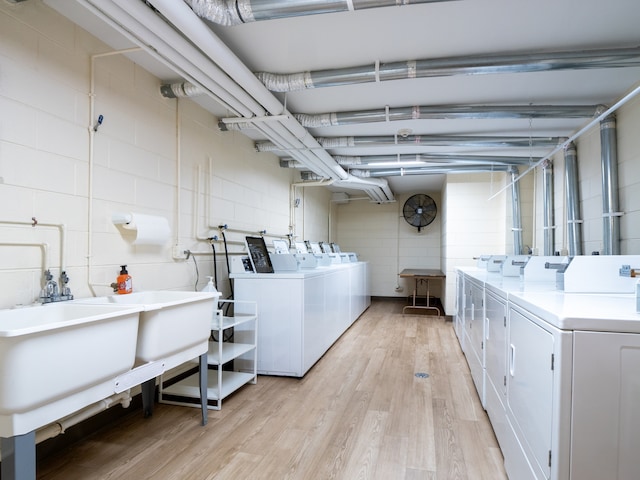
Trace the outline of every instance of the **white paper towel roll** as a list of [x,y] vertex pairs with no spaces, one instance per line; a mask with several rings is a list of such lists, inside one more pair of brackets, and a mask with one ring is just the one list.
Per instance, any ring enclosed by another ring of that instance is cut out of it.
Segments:
[[168,221],[165,217],[141,214],[132,212],[130,221],[122,225],[124,229],[135,230],[137,232],[135,241],[132,243],[135,245],[164,245],[170,237],[171,232]]

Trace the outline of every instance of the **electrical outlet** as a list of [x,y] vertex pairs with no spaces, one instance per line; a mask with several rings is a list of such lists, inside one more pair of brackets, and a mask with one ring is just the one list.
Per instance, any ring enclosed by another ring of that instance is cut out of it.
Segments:
[[173,253],[173,258],[177,260],[180,259],[186,259],[187,257],[186,248],[182,245],[178,244],[173,246],[172,255]]

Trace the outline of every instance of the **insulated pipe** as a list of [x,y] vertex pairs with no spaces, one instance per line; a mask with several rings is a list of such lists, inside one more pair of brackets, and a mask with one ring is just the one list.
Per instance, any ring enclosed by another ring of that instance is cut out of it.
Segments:
[[542,163],[543,171],[543,209],[544,247],[544,255],[549,256],[554,254],[554,228],[553,224],[554,220],[553,211],[553,170],[551,161],[548,160]]
[[593,117],[598,107],[597,105],[536,105],[476,106],[441,105],[443,106],[416,106],[368,110],[325,113],[315,114],[294,114],[295,118],[305,127],[309,128],[348,125],[367,123],[422,119],[478,119],[525,118],[572,118]]
[[580,212],[577,154],[576,145],[572,142],[565,147],[564,155],[565,169],[565,185],[567,209],[568,250],[569,256],[582,255],[582,222]]
[[[555,147],[560,141],[560,137],[541,137],[495,136],[420,135],[399,136],[388,135],[383,136],[339,137],[321,137],[315,138],[324,149],[344,148],[360,146],[391,145],[413,146],[417,145],[426,146],[449,146],[453,145],[471,147]],[[272,142],[267,141],[255,142],[256,151],[263,152],[284,151]]]
[[620,255],[620,217],[623,213],[619,212],[618,199],[618,178],[616,124],[616,120],[614,115],[609,115],[600,122],[601,154],[602,180],[603,222],[603,255]]
[[[503,118],[518,119],[545,118],[574,118],[593,117],[601,107],[597,105],[514,105],[499,106],[483,105],[471,106],[444,105],[440,106],[416,106],[393,108],[386,107],[380,109],[310,114],[299,113],[293,115],[305,128],[312,128],[349,125],[367,123],[386,122],[421,119],[499,119]],[[184,82],[179,84],[165,85],[161,86],[161,91],[164,96],[194,96],[204,93],[201,89]],[[253,128],[253,124],[249,122],[240,122],[235,118],[224,118],[218,123],[221,130],[242,130]]]
[[256,73],[257,78],[261,80],[269,90],[279,92],[299,91],[307,89],[378,82],[392,80],[462,75],[539,72],[543,71],[627,67],[640,65],[640,47],[541,53],[520,53],[516,54],[480,55],[396,62],[316,71],[309,71],[286,74],[279,74],[264,72]]
[[512,212],[513,250],[515,255],[521,255],[523,250],[522,233],[521,206],[519,182],[512,181],[518,176],[518,170],[515,166],[510,168],[512,187]]
[[432,3],[449,0],[308,0],[184,0],[197,15],[213,23],[228,26],[258,21],[309,15],[351,11],[355,10],[391,6],[426,3]]
[[[375,177],[402,176],[415,174],[419,175],[436,174],[474,173],[499,172],[506,172],[510,168],[506,166],[498,166],[490,167],[481,165],[479,166],[469,166],[447,167],[437,166],[418,168],[402,168],[383,170],[368,170],[354,169],[349,171],[352,175],[363,178]],[[306,178],[306,172],[301,172],[301,177]]]
[[[399,154],[397,155],[348,156],[341,156],[337,155],[334,157],[338,164],[344,167],[351,167],[356,166],[363,169],[372,168],[389,167],[392,162],[403,163],[412,162],[416,163],[418,167],[428,164],[447,164],[500,165],[528,165],[538,158],[509,156],[467,155],[443,154]],[[280,166],[283,168],[296,168],[301,169],[306,167],[298,161],[289,158],[280,158]]]

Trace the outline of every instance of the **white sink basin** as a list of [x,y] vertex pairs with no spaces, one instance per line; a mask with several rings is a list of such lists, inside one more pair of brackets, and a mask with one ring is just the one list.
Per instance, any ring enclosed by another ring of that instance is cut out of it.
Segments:
[[[165,359],[175,354],[197,346],[207,351],[212,319],[220,293],[215,292],[157,291],[143,291],[129,294],[82,299],[74,301],[73,303],[135,305],[141,308],[136,354],[136,362],[141,363]],[[170,368],[176,365],[166,365]]]
[[84,305],[65,302],[52,304],[0,311],[0,436],[7,437],[27,433],[113,394],[113,379],[119,375],[130,370],[134,364],[140,305]]

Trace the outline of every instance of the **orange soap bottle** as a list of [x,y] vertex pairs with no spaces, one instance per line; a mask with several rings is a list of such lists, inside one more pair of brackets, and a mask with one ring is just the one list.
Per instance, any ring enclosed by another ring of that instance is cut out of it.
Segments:
[[129,275],[125,265],[122,265],[120,273],[117,278],[117,283],[118,287],[117,294],[127,294],[132,293],[132,277]]

